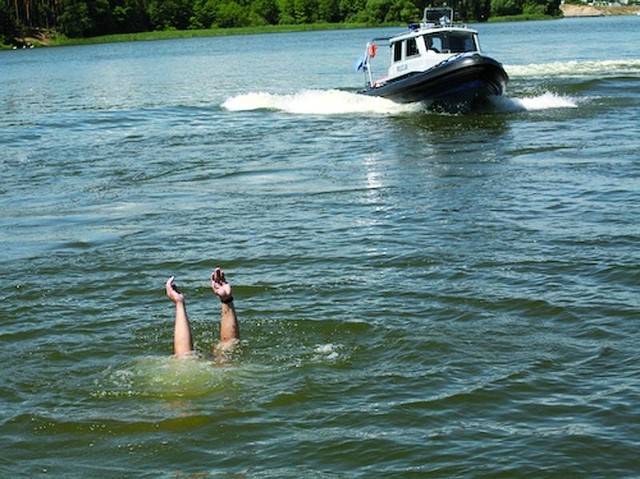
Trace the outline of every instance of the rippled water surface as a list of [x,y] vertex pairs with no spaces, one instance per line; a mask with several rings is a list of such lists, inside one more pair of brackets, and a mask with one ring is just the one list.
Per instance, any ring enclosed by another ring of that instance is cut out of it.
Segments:
[[[261,35],[0,52],[0,175],[0,261],[5,289],[1,305],[0,468],[3,477],[637,477],[640,445],[639,401],[640,165],[637,150],[640,119],[640,16],[478,26],[485,51],[503,62],[511,78],[507,95],[487,111],[463,116],[436,114],[354,94],[363,79],[350,69],[366,41],[381,30]],[[208,286],[208,273],[221,264],[234,287],[243,340],[230,361],[218,365],[208,358],[218,334],[219,307]],[[172,274],[186,293],[199,359],[177,360],[172,357],[173,310],[162,288]]]

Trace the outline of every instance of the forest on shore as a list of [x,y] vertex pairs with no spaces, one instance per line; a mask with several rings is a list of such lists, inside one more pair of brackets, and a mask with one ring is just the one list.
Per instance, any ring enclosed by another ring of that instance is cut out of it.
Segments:
[[41,32],[63,35],[68,38],[82,38],[106,35],[173,30],[220,29],[276,25],[343,24],[381,25],[415,21],[421,17],[424,6],[452,6],[457,20],[482,22],[494,17],[525,15],[536,18],[561,16],[560,0],[456,0],[424,4],[426,0],[0,0],[0,39],[8,45]]

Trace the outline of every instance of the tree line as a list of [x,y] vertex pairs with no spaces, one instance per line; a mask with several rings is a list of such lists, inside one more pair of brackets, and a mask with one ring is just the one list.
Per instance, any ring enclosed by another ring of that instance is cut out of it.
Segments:
[[[373,25],[417,21],[421,16],[425,0],[0,0],[0,34],[7,40],[40,29],[57,31],[71,38],[95,36],[118,33],[135,33],[148,31],[174,29],[178,30],[308,24],[315,23],[356,23]],[[456,13],[456,19],[464,21],[486,21],[492,16],[501,16],[525,14],[559,16],[560,0],[454,0],[447,3]],[[439,6],[444,2],[435,2],[434,6]]]

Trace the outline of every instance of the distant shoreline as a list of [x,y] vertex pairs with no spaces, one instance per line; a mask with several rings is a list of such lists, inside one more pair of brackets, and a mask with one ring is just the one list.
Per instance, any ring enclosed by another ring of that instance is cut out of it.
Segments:
[[[43,32],[41,36],[16,39],[23,48],[81,45],[101,43],[113,43],[125,41],[145,41],[180,38],[237,35],[261,33],[271,33],[313,30],[330,30],[372,27],[371,25],[361,24],[308,24],[304,25],[278,25],[263,27],[197,30],[182,30],[154,31],[138,33],[71,39],[60,37],[50,32]],[[634,6],[621,6],[611,7],[586,5],[564,4],[560,8],[565,18],[578,17],[594,17],[616,15],[640,15],[640,5]],[[0,44],[0,49],[10,49],[12,46]],[[510,17],[504,17],[502,21],[510,21]],[[520,18],[514,16],[513,21]]]
[[585,5],[565,4],[560,7],[564,17],[592,17],[618,15],[635,15],[640,14],[640,6],[601,6]]
[[[364,28],[369,26],[365,24],[347,23],[315,23],[313,24],[285,25],[273,25],[254,27],[221,28],[186,30],[158,30],[135,33],[115,34],[91,37],[69,38],[57,34],[53,31],[42,31],[37,35],[15,39],[22,44],[22,48],[71,46],[125,42],[130,41],[151,41],[173,39],[221,36],[273,33],[283,33],[307,31],[319,31]],[[0,44],[0,49],[12,47]]]

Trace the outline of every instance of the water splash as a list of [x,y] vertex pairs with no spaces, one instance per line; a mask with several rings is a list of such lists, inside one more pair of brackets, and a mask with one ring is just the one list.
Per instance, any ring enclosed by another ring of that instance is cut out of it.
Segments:
[[[231,97],[224,102],[222,107],[230,111],[251,111],[262,110],[281,111],[294,114],[313,115],[367,114],[396,115],[426,111],[421,103],[405,104],[399,104],[387,99],[376,97],[370,97],[354,93],[335,90],[307,90],[291,95],[282,95],[260,92],[254,92]],[[550,92],[545,93],[531,98],[492,97],[491,102],[497,111],[507,113],[522,111],[532,111],[561,108],[578,108],[577,101],[573,98],[561,96]]]
[[272,110],[298,114],[333,115],[340,114],[369,113],[392,115],[411,112],[419,110],[420,106],[415,104],[411,105],[402,105],[383,98],[373,97],[333,89],[335,90],[306,90],[293,94],[283,95],[260,92],[253,92],[232,97],[228,99],[221,106],[229,111]]
[[551,92],[545,92],[545,93],[534,97],[516,98],[512,98],[505,96],[491,98],[491,102],[498,111],[508,113],[523,111],[534,111],[564,108],[579,108],[576,99],[559,95]]
[[340,356],[337,350],[337,346],[331,343],[325,344],[317,345],[314,351],[315,355],[314,358],[319,361],[325,360],[330,361],[337,360]]

